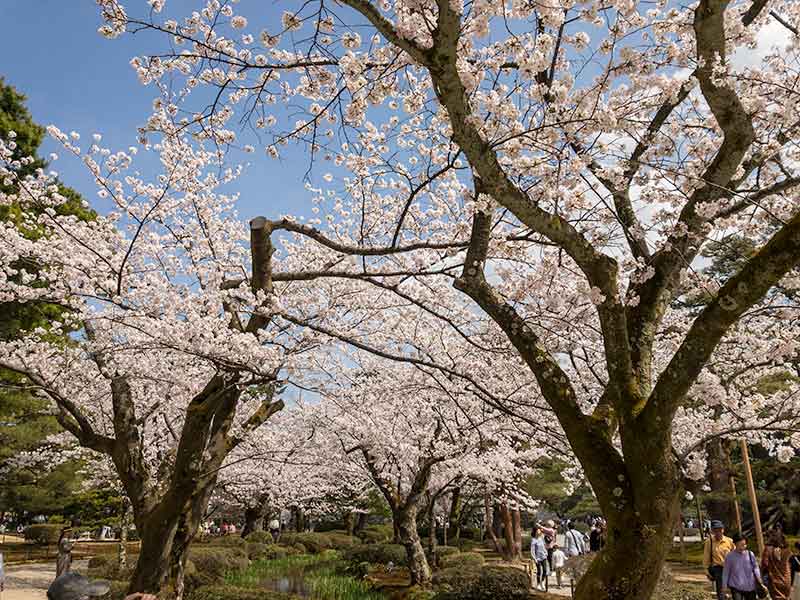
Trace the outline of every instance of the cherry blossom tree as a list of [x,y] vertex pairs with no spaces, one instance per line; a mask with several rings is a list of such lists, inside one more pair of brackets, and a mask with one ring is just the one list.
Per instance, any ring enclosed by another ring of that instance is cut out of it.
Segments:
[[[232,3],[211,0],[187,18],[161,18],[164,1],[152,1],[149,17],[130,16],[117,0],[101,0],[104,36],[115,37],[127,30],[158,29],[176,46],[132,61],[143,83],[157,85],[163,94],[142,135],[170,135],[186,130],[226,147],[240,143],[233,116],[239,114],[270,139],[260,145],[275,158],[291,140],[308,144],[312,165],[330,160],[330,181],[343,174],[341,193],[317,194],[335,234],[371,247],[372,256],[420,243],[465,243],[461,254],[428,252],[398,259],[398,271],[411,275],[436,269],[499,326],[533,377],[591,483],[609,523],[608,544],[578,585],[577,599],[649,598],[668,548],[681,494],[682,464],[675,458],[673,424],[692,403],[691,391],[725,338],[778,283],[795,287],[800,244],[800,213],[797,207],[797,140],[798,4],[779,0],[702,0],[690,6],[628,2],[432,2],[349,0],[305,3],[285,12],[281,22],[265,22],[262,14],[237,14]],[[757,250],[712,293],[703,307],[674,329],[673,311],[705,243],[733,231],[757,238]],[[402,281],[376,276],[372,282],[441,314],[463,306],[420,294],[418,277]],[[775,27],[785,35],[785,47],[757,56],[753,49]],[[306,101],[302,115],[283,110],[282,103],[297,104]],[[213,102],[204,102],[197,88],[212,89]],[[349,273],[369,271],[366,259]]]
[[360,470],[382,494],[390,508],[398,540],[406,549],[412,584],[424,584],[430,581],[431,573],[418,532],[418,516],[427,499],[431,511],[437,497],[461,480],[478,481],[488,493],[519,481],[543,450],[534,444],[523,447],[518,437],[519,431],[508,416],[489,413],[481,398],[457,385],[438,385],[427,374],[411,365],[386,369],[385,360],[376,360],[368,355],[350,358],[361,366],[346,379],[340,376],[327,386],[323,401],[306,409],[316,434],[328,440],[329,450],[321,456],[334,456]]
[[[274,394],[280,371],[303,345],[275,344],[280,331],[268,332],[270,285],[264,274],[264,253],[258,221],[253,224],[250,249],[245,228],[232,217],[232,197],[216,191],[219,186],[235,177],[233,170],[214,175],[209,154],[172,139],[154,149],[164,170],[149,182],[130,169],[136,149],[114,153],[99,146],[99,134],[84,152],[78,147],[78,134],[66,135],[53,128],[50,133],[62,142],[66,151],[80,156],[97,180],[100,197],[110,199],[110,212],[88,223],[56,211],[63,201],[51,175],[40,169],[34,174],[17,177],[22,161],[7,160],[1,176],[15,182],[18,193],[4,195],[2,201],[16,203],[28,219],[26,226],[42,231],[40,238],[27,240],[14,225],[3,224],[2,259],[3,298],[22,302],[43,300],[64,306],[67,323],[55,322],[2,345],[0,356],[3,366],[25,375],[56,407],[58,422],[85,447],[109,456],[132,504],[134,519],[142,540],[142,551],[131,581],[131,591],[159,591],[171,566],[177,570],[176,581],[179,596],[187,548],[203,515],[220,466],[233,448],[284,405]],[[223,290],[227,274],[253,268],[247,282],[236,289]],[[75,332],[66,344],[54,338],[63,328]],[[36,283],[25,271],[28,265],[38,270]],[[3,159],[11,158],[8,145],[0,146]]]

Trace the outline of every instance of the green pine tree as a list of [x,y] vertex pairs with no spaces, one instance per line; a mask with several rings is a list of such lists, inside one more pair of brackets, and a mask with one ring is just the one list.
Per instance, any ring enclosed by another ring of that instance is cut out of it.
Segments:
[[[56,419],[50,414],[49,402],[34,395],[23,378],[8,370],[0,369],[0,475],[4,483],[0,487],[0,515],[6,511],[52,514],[61,512],[70,500],[69,495],[79,486],[78,461],[69,461],[43,474],[36,469],[16,467],[8,462],[23,452],[34,451],[43,447],[48,437],[61,431]],[[10,131],[16,133],[13,160],[31,156],[37,159],[21,168],[21,176],[33,174],[38,169],[46,168],[47,164],[37,153],[46,130],[34,122],[25,104],[25,97],[0,77],[0,138],[8,140]],[[63,308],[50,303],[28,303],[0,302],[0,339],[9,340],[37,327],[46,327],[54,320],[62,320]],[[60,192],[70,200],[58,209],[61,214],[73,214],[85,219],[92,219],[93,213],[85,207],[80,194],[60,184]],[[20,207],[13,204],[0,207],[0,219],[11,222],[27,235],[33,237],[40,235],[36,230],[26,229]],[[19,190],[0,182],[0,192],[13,195]],[[26,264],[29,273],[33,268]]]

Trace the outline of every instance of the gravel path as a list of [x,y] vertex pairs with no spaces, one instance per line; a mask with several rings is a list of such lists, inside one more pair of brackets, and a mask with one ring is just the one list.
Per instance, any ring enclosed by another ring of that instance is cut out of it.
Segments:
[[[46,590],[55,577],[55,560],[47,563],[31,563],[15,565],[7,565],[5,569],[6,573],[5,589],[3,593],[3,600],[46,600]],[[88,561],[82,560],[73,562],[73,570],[86,573]]]

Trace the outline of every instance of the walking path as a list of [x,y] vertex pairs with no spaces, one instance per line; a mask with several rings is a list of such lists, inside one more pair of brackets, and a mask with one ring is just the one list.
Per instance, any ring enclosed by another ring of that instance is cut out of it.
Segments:
[[[47,563],[30,563],[6,566],[5,589],[3,593],[3,600],[46,600],[46,591],[55,577],[55,560]],[[85,573],[88,566],[87,560],[73,562],[73,570]]]

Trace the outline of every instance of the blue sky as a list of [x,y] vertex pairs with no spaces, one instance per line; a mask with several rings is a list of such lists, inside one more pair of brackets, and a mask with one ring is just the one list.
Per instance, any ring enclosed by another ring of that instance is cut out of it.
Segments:
[[[155,91],[140,84],[128,63],[134,55],[141,55],[161,46],[164,40],[153,34],[126,35],[114,40],[107,40],[96,32],[101,23],[98,7],[93,0],[0,0],[0,21],[3,30],[0,39],[0,76],[28,96],[28,106],[35,120],[42,125],[52,124],[67,132],[75,130],[86,140],[95,132],[103,134],[103,144],[115,150],[136,144],[136,127],[142,124],[150,112]],[[240,213],[246,219],[261,213],[271,218],[283,214],[310,215],[310,196],[303,186],[303,177],[308,166],[299,148],[291,158],[276,162],[259,153],[252,155],[252,165],[235,186],[241,193]],[[65,183],[78,190],[91,202],[96,201],[96,189],[82,166],[48,142],[43,149],[42,156],[56,150],[63,157],[53,165]],[[166,6],[178,15],[186,15],[203,3],[191,0],[170,0]],[[132,14],[146,14],[146,3],[142,0],[129,0]],[[260,0],[259,4],[269,12],[280,12],[279,2]]]

